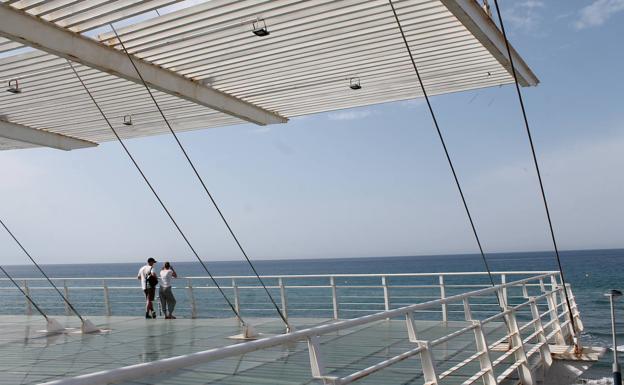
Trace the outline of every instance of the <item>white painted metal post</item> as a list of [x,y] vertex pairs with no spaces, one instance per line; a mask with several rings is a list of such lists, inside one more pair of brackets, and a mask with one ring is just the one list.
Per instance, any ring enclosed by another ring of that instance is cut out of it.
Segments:
[[584,330],[584,326],[581,318],[579,309],[575,299],[575,295],[574,295],[570,284],[567,284],[568,293],[569,293],[572,310],[574,314],[574,318],[576,327],[579,332],[581,332]]
[[71,310],[68,303],[69,301],[69,290],[66,282],[64,279],[63,283],[64,289],[64,294],[67,301],[64,301],[65,313],[67,316],[71,315]]
[[196,303],[193,288],[191,279],[188,279],[188,293],[191,310],[191,318],[197,318],[197,314]]
[[[568,307],[564,305],[562,311],[565,315],[565,318],[569,321],[567,327],[560,329],[562,332],[564,340],[570,343],[573,341],[574,331],[572,323],[572,317],[569,313],[567,308]],[[559,283],[555,274],[550,275],[551,281],[551,286],[555,292],[554,297],[554,302],[556,306],[558,303],[557,298],[558,296],[561,305],[566,303],[565,295],[563,291],[563,287]]]
[[540,313],[539,309],[535,300],[535,298],[531,298],[530,303],[531,311],[534,322],[534,328],[537,333],[538,341],[541,345],[540,349],[540,353],[542,361],[544,371],[548,370],[552,364],[553,361],[549,346],[541,320]]
[[[26,315],[32,315],[32,305],[28,298],[25,298],[25,307]],[[23,283],[23,288],[26,295],[30,297],[30,290],[26,280]]]
[[337,290],[334,276],[330,276],[330,284],[332,292],[333,313],[333,318],[335,319],[339,319],[339,308]]
[[557,289],[559,286],[557,279],[555,274],[551,274],[553,275],[550,275],[551,286],[551,290],[553,291]]
[[287,302],[286,289],[283,282],[283,281],[282,277],[278,278],[278,287],[279,285],[281,304],[282,312],[285,318],[288,319],[288,306]]
[[233,277],[232,282],[232,286],[234,294],[234,306],[236,310],[236,312],[240,314],[240,297],[239,288],[235,279]]
[[[441,300],[446,298],[445,285],[444,277],[443,275],[439,275],[440,296]],[[448,319],[448,307],[446,303],[444,303],[440,306],[442,306],[442,321],[447,323]]]
[[522,287],[523,298],[528,299],[529,299],[528,289],[527,288],[526,284],[523,284]]
[[527,359],[526,354],[514,310],[508,308],[509,312],[505,315],[510,332],[510,341],[513,348],[517,348],[514,354],[516,362],[520,364],[519,365],[517,370],[518,376],[522,385],[535,385],[535,381]]
[[543,278],[540,278],[539,281],[540,289],[541,293],[545,293],[546,291],[546,290]]
[[107,316],[111,316],[112,314],[111,304],[110,302],[109,291],[107,285],[105,281],[102,282],[103,286],[104,302],[105,311]]
[[463,300],[463,303],[465,318],[466,321],[472,321],[473,319],[469,302],[469,297],[465,297]]
[[556,344],[561,345],[565,345],[565,337],[561,328],[561,325],[556,305],[557,301],[556,300],[557,297],[555,291],[545,297],[548,303],[549,313],[550,319],[552,323],[552,328],[556,331],[555,336],[555,340]]
[[390,309],[389,291],[387,282],[387,278],[386,276],[382,276],[381,279],[382,279],[382,283],[384,296],[384,307],[386,311]]
[[312,336],[307,338],[309,354],[310,361],[311,371],[313,377],[319,379],[323,379],[326,374],[326,370],[325,365],[320,348],[319,340],[319,336]]
[[[503,303],[505,307],[508,306],[508,295],[507,288],[508,287],[504,286],[502,288],[502,297]],[[506,284],[506,274],[501,274],[501,284],[504,285]]]
[[416,343],[418,342],[416,330],[414,320],[414,316],[413,312],[407,312],[405,316],[406,320],[406,324],[408,333],[409,341],[412,342]]
[[474,331],[476,346],[477,353],[480,353],[479,357],[480,369],[485,372],[482,377],[483,383],[485,385],[498,385],[497,380],[493,368],[488,345],[485,335],[483,332],[482,324],[480,320],[476,320],[472,322],[477,326],[473,329]]
[[438,377],[434,358],[428,341],[419,341],[418,344],[421,349],[420,355],[424,381],[426,385],[439,385],[439,377]]

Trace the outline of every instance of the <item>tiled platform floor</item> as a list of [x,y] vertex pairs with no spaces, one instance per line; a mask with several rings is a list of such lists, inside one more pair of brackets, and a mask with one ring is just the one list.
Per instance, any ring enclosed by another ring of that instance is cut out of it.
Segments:
[[[226,338],[241,332],[235,319],[206,319],[150,320],[128,317],[95,317],[89,318],[101,328],[111,329],[109,333],[96,335],[83,335],[76,333],[47,336],[41,332],[45,325],[42,317],[0,316],[0,384],[32,384],[201,351],[240,342]],[[303,341],[287,346],[281,346],[148,378],[128,383],[126,385],[178,385],[221,384],[225,385],[262,384],[317,384],[311,377],[307,344]],[[408,340],[404,321],[398,320],[378,322],[323,336],[321,344],[328,370],[334,375],[343,376],[415,347]],[[358,382],[358,384],[423,384],[418,357],[413,357]],[[434,350],[439,373],[474,354],[474,335],[467,333]],[[435,339],[466,326],[466,322],[456,322],[416,321],[420,339]],[[284,331],[281,323],[274,319],[250,319],[262,334],[276,334]],[[460,371],[466,375],[447,376],[443,384],[460,384],[479,369],[474,364],[470,364]],[[298,330],[329,321],[329,319],[291,319]],[[491,342],[503,334],[502,326],[493,325],[488,331]],[[57,317],[60,321],[69,327],[77,327],[80,323],[74,318]]]

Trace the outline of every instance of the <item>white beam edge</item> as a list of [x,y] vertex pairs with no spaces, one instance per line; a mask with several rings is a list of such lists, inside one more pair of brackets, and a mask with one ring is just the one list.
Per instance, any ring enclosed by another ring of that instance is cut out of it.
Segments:
[[20,142],[67,151],[84,148],[95,147],[99,145],[96,143],[71,137],[26,126],[10,122],[0,119],[0,137]]
[[[505,39],[502,33],[494,22],[475,0],[440,0],[449,10],[490,52],[501,64],[505,68],[511,73],[511,65],[509,60],[505,43]],[[510,44],[513,60],[519,82],[523,87],[532,86],[537,86],[540,81],[527,64]]]
[[[138,84],[142,82],[125,53],[53,24],[1,3],[0,8],[0,36],[75,62],[112,74]],[[288,119],[276,113],[186,78],[172,71],[153,65],[133,56],[133,61],[149,86],[160,91],[259,125],[286,123]]]

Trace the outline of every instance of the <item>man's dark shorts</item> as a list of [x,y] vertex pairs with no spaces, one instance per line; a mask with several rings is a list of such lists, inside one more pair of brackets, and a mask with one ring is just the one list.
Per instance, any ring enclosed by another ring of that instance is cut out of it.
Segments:
[[143,290],[147,299],[149,299],[149,301],[154,301],[156,289],[155,287],[151,288],[148,288]]

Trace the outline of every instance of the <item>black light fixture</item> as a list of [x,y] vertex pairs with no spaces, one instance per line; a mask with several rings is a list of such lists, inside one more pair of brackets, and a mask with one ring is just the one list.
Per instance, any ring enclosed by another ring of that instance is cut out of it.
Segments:
[[264,19],[259,19],[255,21],[254,21],[252,25],[252,32],[257,36],[262,37],[267,36],[271,33],[268,30],[266,23]]
[[125,115],[123,118],[123,124],[127,126],[131,126],[133,125],[132,116],[130,115]]
[[360,83],[360,79],[356,77],[352,78],[350,78],[350,82],[349,87],[353,90],[360,90],[362,87]]
[[13,80],[9,80],[8,87],[6,90],[6,91],[14,94],[18,94],[21,93],[21,88],[20,90],[19,84],[17,79],[11,79]]

